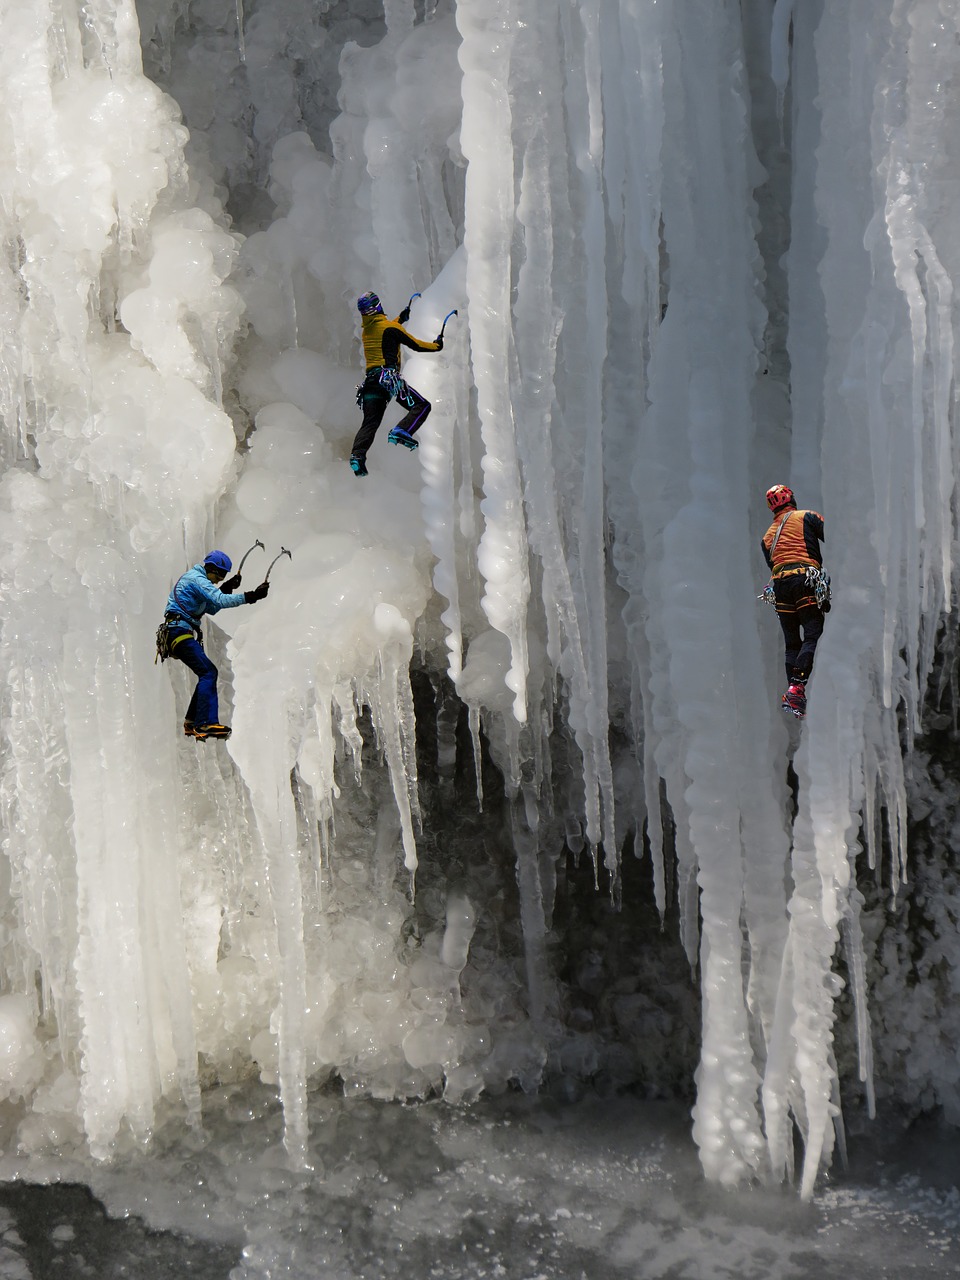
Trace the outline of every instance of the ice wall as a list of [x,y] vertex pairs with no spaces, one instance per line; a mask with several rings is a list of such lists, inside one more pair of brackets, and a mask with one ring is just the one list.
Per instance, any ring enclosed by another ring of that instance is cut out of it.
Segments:
[[[5,8],[0,104],[11,145],[0,169],[3,590],[3,1037],[12,1139],[34,1149],[82,1138],[98,1156],[151,1136],[163,1097],[199,1124],[201,1082],[256,1073],[279,1088],[291,1158],[305,1160],[307,1085],[336,1075],[349,1093],[460,1100],[570,1063],[552,917],[560,853],[591,858],[598,891],[624,910],[620,859],[625,837],[644,850],[661,912],[675,885],[683,944],[698,979],[704,1019],[693,1128],[707,1177],[729,1185],[789,1173],[794,1122],[805,1137],[804,1195],[831,1156],[840,1088],[833,1044],[841,938],[856,1000],[862,1076],[869,1096],[871,1054],[856,876],[890,834],[889,885],[904,877],[902,735],[915,730],[937,622],[950,601],[954,568],[951,148],[956,16],[932,1],[859,0],[852,6],[518,0],[334,5],[328,14],[152,5],[140,11],[149,69],[183,107],[141,75],[134,11],[102,5],[95,20],[36,1]],[[757,606],[764,489],[781,479],[825,513],[837,599],[818,658],[807,723],[792,734],[778,709],[782,672],[775,619]],[[214,543],[236,556],[259,539],[244,585],[284,546],[266,603],[227,612],[207,631],[234,733],[228,747],[197,748],[176,733],[191,681],[175,664],[154,668],[151,641],[171,579]],[[435,405],[415,456],[376,441],[362,485],[347,470],[359,373],[355,297],[372,286],[395,315],[415,291],[409,328],[430,339],[452,309],[443,355],[408,358],[403,372]],[[430,737],[429,789],[461,810],[424,812],[417,742]],[[415,723],[411,662],[433,685],[435,723]],[[483,816],[481,744],[503,781],[494,819]],[[338,117],[309,85],[339,55]],[[512,907],[489,849],[494,820],[509,854]],[[595,1062],[603,1046],[578,1032],[577,1062]],[[469,801],[453,784],[466,770],[478,785]]]

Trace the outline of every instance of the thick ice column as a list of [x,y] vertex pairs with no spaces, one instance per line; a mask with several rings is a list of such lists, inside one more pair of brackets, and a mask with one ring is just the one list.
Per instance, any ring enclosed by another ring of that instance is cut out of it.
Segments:
[[421,501],[426,536],[436,561],[433,573],[434,588],[449,601],[440,618],[446,629],[449,676],[455,683],[461,672],[463,652],[462,614],[458,556],[464,534],[458,509],[457,476],[470,474],[469,437],[469,397],[461,371],[468,359],[467,320],[465,305],[465,279],[466,258],[462,246],[450,259],[438,277],[414,305],[410,322],[414,331],[433,338],[450,312],[455,311],[444,334],[444,354],[439,360],[435,355],[413,356],[403,365],[410,380],[432,403],[430,418],[418,435],[422,476]]
[[564,500],[563,523],[576,531],[575,570],[571,582],[576,615],[567,626],[570,656],[581,657],[572,674],[569,718],[584,757],[585,811],[587,836],[592,845],[602,838],[608,870],[616,878],[619,857],[614,820],[613,783],[608,744],[609,735],[604,480],[603,443],[603,384],[608,306],[606,271],[607,232],[603,183],[605,122],[602,77],[601,5],[579,5],[563,13],[564,63],[578,66],[578,77],[568,76],[564,96],[569,120],[573,233],[570,256],[559,252],[557,266],[567,284],[564,305],[572,341],[560,340],[564,437],[557,450],[559,462],[558,495]]
[[457,6],[457,23],[463,40],[458,54],[463,73],[462,151],[468,162],[464,243],[467,251],[466,287],[470,313],[472,366],[483,442],[484,527],[478,549],[478,563],[486,583],[482,604],[490,623],[508,638],[512,657],[506,681],[514,696],[513,714],[520,723],[527,721],[527,606],[530,592],[526,535],[511,383],[516,359],[511,327],[511,247],[514,221],[514,169],[509,93],[510,57],[518,11],[513,1],[492,12],[482,0],[467,0]]
[[[800,785],[790,923],[791,976],[782,988],[777,1026],[792,1026],[793,1041],[778,1042],[769,1067],[782,1083],[793,1074],[800,1092],[797,1109],[807,1137],[802,1192],[811,1195],[819,1163],[830,1153],[836,1070],[832,1048],[835,949],[844,920],[849,946],[859,948],[858,900],[852,888],[862,812],[873,840],[873,797],[878,791],[888,809],[894,848],[891,885],[902,875],[904,792],[897,710],[902,701],[908,734],[916,722],[931,658],[931,638],[949,594],[956,518],[953,491],[956,442],[945,412],[945,385],[953,362],[954,332],[948,312],[960,259],[949,213],[958,164],[942,148],[956,126],[954,107],[939,87],[955,72],[957,19],[933,2],[908,7],[864,1],[841,11],[826,7],[813,41],[822,127],[815,172],[798,170],[805,183],[814,180],[816,215],[826,234],[825,243],[797,214],[796,251],[791,253],[791,289],[818,266],[826,337],[822,457],[827,566],[841,584],[817,655],[803,742],[796,764]],[[861,954],[849,956],[859,1027],[866,1028]],[[810,30],[801,23],[799,51],[810,88]],[[870,1040],[861,1033],[862,1074],[870,1069]],[[803,316],[794,340],[799,354],[807,337]],[[782,1144],[773,1163],[782,1168]]]
[[[456,250],[460,209],[450,171],[447,142],[456,132],[459,100],[458,69],[455,52],[456,32],[452,15],[414,26],[414,7],[406,0],[389,0],[385,7],[387,36],[371,49],[349,45],[342,53],[340,103],[344,113],[334,126],[335,147],[342,162],[336,175],[337,193],[345,202],[333,212],[342,223],[341,234],[349,239],[373,276],[365,285],[354,276],[354,291],[375,286],[394,316],[413,291],[424,289]],[[372,235],[359,234],[353,202],[361,204]]]
[[[233,427],[215,405],[219,360],[234,331],[237,298],[223,285],[235,241],[190,202],[177,109],[139,75],[139,45],[133,6],[100,4],[80,14],[38,3],[3,12],[5,38],[0,60],[0,100],[9,162],[0,169],[6,272],[1,290],[4,328],[0,413],[6,433],[0,516],[5,527],[3,651],[23,724],[4,726],[5,800],[16,820],[4,849],[18,874],[5,916],[21,958],[4,982],[33,993],[39,971],[47,1024],[59,1037],[59,1067],[80,1077],[81,1120],[95,1153],[107,1156],[126,1130],[142,1141],[149,1137],[159,1097],[179,1095],[192,1122],[199,1122],[199,1095],[190,974],[182,921],[176,715],[167,673],[154,665],[153,636],[171,576],[206,532],[208,506],[222,490],[234,448]],[[164,314],[141,315],[137,338],[118,330],[115,313],[156,267]]]
[[240,716],[235,717],[236,735],[229,748],[244,776],[262,841],[279,964],[277,1025],[279,1090],[284,1114],[284,1145],[295,1166],[305,1165],[307,1154],[306,1052],[303,1014],[307,1006],[303,895],[301,883],[301,857],[290,777],[295,761],[295,735],[300,716],[299,706],[267,686],[266,696],[250,701]]
[[610,321],[607,333],[607,373],[604,389],[604,455],[607,510],[614,532],[609,551],[620,583],[627,595],[622,617],[633,674],[630,723],[636,754],[642,759],[643,795],[638,812],[646,813],[657,904],[661,913],[666,909],[659,771],[654,744],[662,739],[653,721],[653,690],[659,683],[652,671],[654,653],[665,659],[665,645],[651,649],[648,633],[656,626],[656,606],[651,607],[642,524],[638,517],[637,475],[650,464],[639,427],[639,410],[645,399],[650,342],[660,323],[660,195],[663,100],[660,9],[627,0],[601,24],[604,99],[604,182],[607,195],[607,215],[614,230],[606,249]]
[[[769,1018],[780,960],[775,938],[784,903],[766,866],[772,853],[750,790],[757,789],[765,816],[778,813],[763,732],[756,731],[769,717],[767,692],[755,682],[760,655],[749,520],[748,458],[753,433],[750,400],[764,318],[757,287],[757,250],[745,211],[751,207],[752,157],[738,23],[729,12],[702,8],[694,25],[678,5],[663,14],[664,168],[662,178],[662,221],[669,276],[665,315],[652,343],[642,465],[635,472],[648,566],[650,657],[656,671],[654,725],[664,722],[665,736],[653,746],[672,804],[685,815],[700,891],[703,1036],[694,1132],[708,1176],[732,1184],[758,1170],[762,1149],[757,1102],[758,1082],[742,975],[742,912],[748,898],[753,929],[774,923],[763,954],[751,955]],[[781,828],[774,840],[783,858],[787,845]],[[668,156],[694,156],[689,165],[671,164]],[[723,545],[725,569],[719,570],[715,548]]]
[[[826,231],[815,210],[817,151],[820,135],[820,74],[814,42],[823,7],[822,0],[812,0],[807,4],[792,7],[792,54],[789,66],[791,115],[792,177],[790,220],[790,245],[787,255],[789,322],[786,340],[791,372],[790,399],[791,419],[789,483],[804,495],[803,504],[816,507],[821,499],[821,449],[824,410],[823,391],[827,354],[823,291],[817,267],[826,247]],[[787,0],[778,0],[778,7],[787,8]]]
[[[176,1081],[196,1124],[201,1120],[195,1041],[181,921],[175,816],[160,798],[177,787],[169,751],[163,747],[164,726],[148,711],[149,695],[127,697],[129,669],[125,669],[104,613],[97,626],[80,614],[80,629],[65,634],[64,715],[71,761],[70,779],[77,847],[78,947],[75,963],[80,1015],[83,1024],[81,1094],[86,1131],[94,1154],[107,1155],[124,1121],[142,1142],[152,1131],[155,1099]],[[138,674],[148,676],[150,624],[130,627],[113,614],[113,634],[130,638],[144,657]],[[133,739],[150,748],[155,769],[146,788],[128,744]]]
[[[594,848],[603,841],[612,873],[617,859],[612,776],[608,745],[603,470],[601,451],[602,381],[606,326],[605,230],[602,182],[603,122],[598,13],[561,4],[520,6],[510,38],[487,48],[468,6],[457,11],[465,38],[460,57],[466,72],[463,147],[468,160],[465,240],[472,351],[484,448],[485,493],[478,561],[486,582],[483,606],[491,623],[511,641],[508,687],[517,694],[528,627],[543,628],[550,670],[562,676],[569,720],[582,756],[585,829]],[[481,95],[495,95],[497,142],[485,108],[482,136],[472,115],[482,104]],[[529,613],[528,543],[542,600],[542,623],[537,609]],[[522,697],[532,713],[539,711],[541,688],[531,683]],[[522,719],[528,714],[516,697],[513,712]],[[475,64],[484,69],[482,82],[471,72]],[[531,766],[540,785],[536,751]]]

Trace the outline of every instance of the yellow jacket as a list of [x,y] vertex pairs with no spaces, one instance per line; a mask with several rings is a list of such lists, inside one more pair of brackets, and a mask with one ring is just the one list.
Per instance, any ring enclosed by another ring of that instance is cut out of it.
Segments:
[[407,332],[397,319],[390,320],[381,312],[362,317],[362,338],[365,362],[367,371],[380,367],[390,367],[399,369],[401,362],[400,346],[405,346],[416,352],[435,352],[442,349],[436,342],[422,342]]

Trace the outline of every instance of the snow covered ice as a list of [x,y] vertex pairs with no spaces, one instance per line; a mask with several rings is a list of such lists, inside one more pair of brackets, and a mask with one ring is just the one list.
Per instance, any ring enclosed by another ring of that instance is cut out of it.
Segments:
[[[737,1192],[789,1183],[809,1202],[866,1120],[960,1119],[957,967],[952,684],[958,448],[954,386],[959,12],[940,0],[714,4],[677,0],[343,0],[331,5],[100,4],[93,9],[1,0],[0,493],[3,699],[0,726],[0,1125],[10,1170],[132,1168],[142,1152],[236,1142],[218,1099],[267,1091],[280,1105],[260,1134],[293,1187],[323,1182],[323,1130],[337,1120],[320,1087],[378,1106],[433,1099],[468,1108],[519,1091],[627,1090],[688,1100],[704,1183]],[[824,514],[836,601],[820,645],[803,729],[780,714],[781,640],[770,612],[758,607],[765,487],[777,481]],[[243,572],[251,588],[283,547],[265,603],[222,613],[205,631],[232,736],[227,745],[187,742],[178,731],[193,679],[176,662],[154,665],[154,632],[172,580],[214,545],[238,558],[259,540]],[[442,354],[408,357],[403,373],[434,405],[414,455],[376,438],[363,482],[348,471],[361,358],[354,298],[373,287],[394,316],[414,293],[408,328],[430,340],[451,311]],[[908,829],[922,822],[923,860],[912,860]],[[273,1274],[251,1253],[241,1275]],[[912,1041],[897,1030],[925,1009]]]

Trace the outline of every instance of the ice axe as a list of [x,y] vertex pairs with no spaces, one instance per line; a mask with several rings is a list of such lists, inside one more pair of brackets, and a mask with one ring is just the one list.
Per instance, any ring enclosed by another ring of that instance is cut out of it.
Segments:
[[448,313],[443,322],[441,328],[439,337],[442,339],[446,324],[452,316],[458,316],[458,311],[455,309]]
[[401,324],[405,324],[409,319],[412,302],[417,298],[422,296],[420,292],[414,292],[411,296],[406,306],[401,312],[398,319]]
[[237,569],[237,577],[241,574],[246,560],[251,552],[256,548],[265,549],[265,546],[258,538],[253,545],[244,554]]
[[271,563],[267,570],[264,580],[265,582],[269,580],[271,570],[279,559],[285,555],[292,560],[292,553],[287,549],[281,546],[281,550]]

